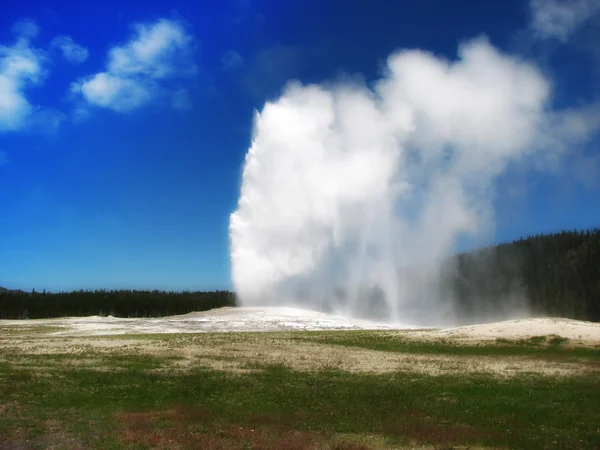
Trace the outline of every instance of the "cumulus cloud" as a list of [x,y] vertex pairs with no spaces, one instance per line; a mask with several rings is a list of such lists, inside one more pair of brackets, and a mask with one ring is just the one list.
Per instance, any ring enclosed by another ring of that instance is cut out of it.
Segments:
[[571,35],[578,27],[600,11],[600,0],[531,0],[530,4],[532,15],[532,28],[536,36],[542,39],[553,38],[563,41],[567,41]]
[[459,46],[458,59],[451,62],[419,50],[401,50],[389,56],[384,76],[371,88],[352,82],[322,85],[289,84],[280,98],[265,104],[261,112],[256,114],[252,144],[246,157],[238,206],[230,219],[232,278],[242,304],[285,304],[364,317],[373,307],[371,293],[375,292],[382,316],[391,321],[436,324],[445,318],[451,321],[452,301],[442,292],[440,282],[445,259],[461,236],[481,236],[493,222],[492,200],[494,182],[511,163],[561,151],[566,142],[581,142],[593,130],[593,124],[576,117],[559,130],[555,125],[563,113],[550,110],[551,82],[531,63],[498,51],[485,39],[474,39]]
[[36,109],[29,101],[26,96],[26,91],[30,88],[40,84],[44,76],[43,66],[45,59],[43,53],[30,45],[30,38],[37,34],[37,28],[33,22],[19,22],[14,31],[19,33],[16,43],[11,46],[0,45],[0,132],[18,130],[24,127],[31,115]]
[[161,19],[153,23],[133,25],[134,34],[131,40],[123,45],[114,47],[109,51],[106,70],[84,78],[74,83],[71,88],[72,92],[79,94],[91,105],[110,109],[120,112],[132,111],[148,104],[158,96],[164,94],[169,88],[168,82],[175,78],[196,73],[197,69],[191,57],[193,50],[193,39],[182,23],[173,20]]
[[95,75],[74,88],[80,91],[87,101],[92,104],[98,106],[112,109],[123,112],[136,109],[148,103],[152,99],[151,85],[148,81],[142,82],[138,79],[124,78],[113,75],[108,72],[103,72]]
[[125,45],[111,49],[109,53],[108,71],[114,74],[136,76],[141,75],[156,79],[166,78],[174,74],[184,74],[195,73],[196,68],[190,58],[191,46],[193,39],[186,31],[182,23],[166,19],[162,19],[152,24],[134,24],[135,35],[133,39]]
[[54,38],[51,43],[52,47],[60,50],[66,60],[73,64],[79,64],[83,62],[87,59],[89,55],[89,51],[84,47],[76,43],[70,36],[66,35],[62,35]]

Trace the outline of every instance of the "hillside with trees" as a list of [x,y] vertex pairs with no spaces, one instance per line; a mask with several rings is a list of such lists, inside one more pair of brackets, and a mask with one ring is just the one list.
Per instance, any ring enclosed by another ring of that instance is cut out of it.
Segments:
[[457,255],[455,269],[448,281],[462,314],[468,315],[481,308],[502,309],[502,302],[509,302],[516,297],[524,298],[533,316],[552,316],[594,321],[600,321],[600,229],[590,229],[583,231],[564,231],[556,234],[536,235],[516,241]]

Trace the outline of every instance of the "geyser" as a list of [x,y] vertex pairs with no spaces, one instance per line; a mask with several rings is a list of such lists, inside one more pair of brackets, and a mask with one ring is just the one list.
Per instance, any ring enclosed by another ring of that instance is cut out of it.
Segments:
[[460,236],[480,234],[491,226],[493,183],[509,164],[539,150],[554,117],[547,108],[551,85],[534,65],[496,50],[486,39],[480,38],[460,45],[456,62],[447,61],[420,50],[398,51],[389,57],[384,75],[371,87],[347,81],[324,85],[289,84],[279,99],[265,104],[261,112],[256,114],[252,144],[246,156],[238,208],[230,217],[232,278],[242,305],[287,305],[361,317],[378,318],[395,322],[433,324],[452,317],[452,297],[446,294],[440,281],[446,268],[444,262]]

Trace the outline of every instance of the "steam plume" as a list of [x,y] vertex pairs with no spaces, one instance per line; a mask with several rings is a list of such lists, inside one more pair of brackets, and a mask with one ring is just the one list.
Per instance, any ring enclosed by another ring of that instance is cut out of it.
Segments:
[[507,165],[537,151],[555,117],[547,108],[551,85],[533,64],[499,52],[481,37],[459,46],[458,59],[452,63],[420,50],[399,51],[388,58],[385,74],[372,88],[348,82],[326,85],[303,85],[291,82],[277,101],[267,103],[255,118],[253,142],[246,157],[238,208],[230,218],[230,240],[233,283],[243,305],[290,305],[357,316],[374,316],[395,322],[436,322],[451,311],[451,298],[444,294],[440,284],[445,258],[451,253],[458,237],[479,234],[492,225],[491,199],[494,180],[506,169]]

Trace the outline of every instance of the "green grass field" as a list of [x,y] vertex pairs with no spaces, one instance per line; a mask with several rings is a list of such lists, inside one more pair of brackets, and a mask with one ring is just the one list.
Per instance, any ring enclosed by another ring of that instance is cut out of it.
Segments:
[[424,342],[411,339],[410,333],[370,332],[324,332],[116,336],[108,337],[61,337],[48,333],[14,332],[0,334],[0,448],[111,449],[311,449],[431,448],[584,449],[600,448],[600,348],[580,348],[550,336],[515,342],[503,341],[485,345],[458,346],[448,342]]

